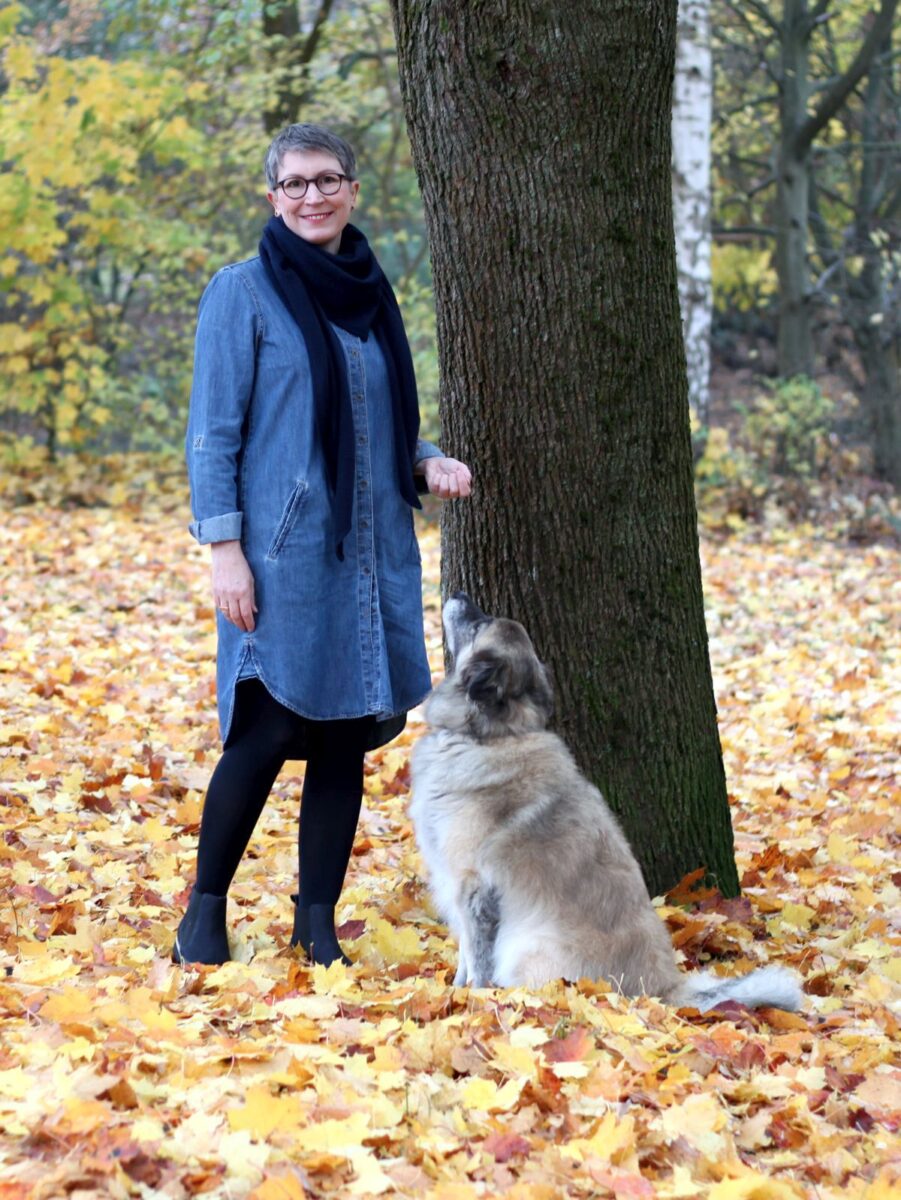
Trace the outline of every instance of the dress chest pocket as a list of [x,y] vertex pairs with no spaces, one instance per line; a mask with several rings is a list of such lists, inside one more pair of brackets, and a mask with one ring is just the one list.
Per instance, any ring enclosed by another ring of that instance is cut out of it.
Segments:
[[295,484],[288,499],[266,555],[268,560],[273,560],[277,558],[303,507],[309,491],[309,485],[306,480],[298,479]]

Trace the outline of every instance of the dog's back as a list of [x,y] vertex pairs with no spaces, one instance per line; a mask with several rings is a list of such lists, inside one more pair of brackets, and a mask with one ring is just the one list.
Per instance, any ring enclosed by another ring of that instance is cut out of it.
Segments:
[[606,977],[631,994],[646,990],[660,994],[679,983],[668,935],[651,907],[643,879],[616,820],[596,788],[583,778],[563,741],[547,730],[514,738],[476,742],[466,736],[439,730],[420,739],[413,756],[414,797],[411,813],[439,909],[453,927],[459,889],[466,874],[477,875],[499,895],[501,918],[495,944],[494,977],[497,984],[540,983],[552,978]]

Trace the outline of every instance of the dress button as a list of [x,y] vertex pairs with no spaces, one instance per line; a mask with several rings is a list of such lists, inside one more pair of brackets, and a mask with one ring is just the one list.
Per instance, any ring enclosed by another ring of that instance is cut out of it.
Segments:
[[361,489],[365,489],[368,485],[367,480],[363,479],[359,481],[359,485]]
[[364,567],[363,570],[363,574],[367,576],[371,575],[371,571],[369,567]]

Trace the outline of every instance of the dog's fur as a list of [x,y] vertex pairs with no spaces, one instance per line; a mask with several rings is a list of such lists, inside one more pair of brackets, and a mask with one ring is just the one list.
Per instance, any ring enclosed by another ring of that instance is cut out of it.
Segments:
[[674,1004],[710,1008],[726,999],[796,1010],[801,994],[794,974],[781,968],[765,968],[740,978],[724,978],[709,973],[683,974],[677,967],[668,932],[652,907],[642,874],[622,831],[599,791],[581,775],[563,741],[545,728],[552,709],[552,691],[547,673],[521,624],[485,615],[461,592],[445,604],[443,619],[454,668],[426,701],[425,714],[430,729],[413,750],[411,815],[437,907],[460,944],[456,985],[537,986],[554,979],[604,978],[627,995],[652,994]]

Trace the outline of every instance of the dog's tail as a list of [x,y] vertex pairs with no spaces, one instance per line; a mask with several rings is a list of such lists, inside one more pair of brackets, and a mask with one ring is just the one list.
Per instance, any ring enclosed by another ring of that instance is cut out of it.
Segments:
[[678,989],[676,1002],[681,1005],[695,1007],[703,1011],[715,1008],[718,1004],[729,1000],[738,1002],[748,1007],[771,1007],[792,1011],[798,1010],[801,1004],[802,994],[798,976],[784,968],[772,966],[755,970],[743,976],[733,977],[717,976],[708,971],[695,973],[686,977]]

